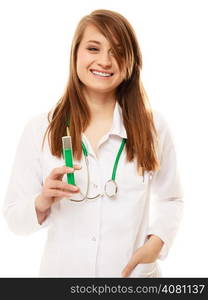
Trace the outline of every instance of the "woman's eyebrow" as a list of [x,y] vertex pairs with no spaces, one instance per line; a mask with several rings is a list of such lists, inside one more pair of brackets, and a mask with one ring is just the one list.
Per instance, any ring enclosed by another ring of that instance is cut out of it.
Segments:
[[[99,41],[95,40],[90,40],[85,43],[95,43],[99,45],[101,45],[101,43]],[[117,47],[121,47],[121,45],[120,44],[116,44]]]
[[89,43],[95,43],[100,45],[101,43],[98,41],[94,40],[90,40],[86,42]]

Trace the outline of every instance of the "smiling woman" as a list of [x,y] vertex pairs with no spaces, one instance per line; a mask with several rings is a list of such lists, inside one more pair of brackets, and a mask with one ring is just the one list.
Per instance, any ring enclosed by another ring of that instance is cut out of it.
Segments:
[[115,90],[120,84],[124,79],[124,73],[119,68],[116,58],[114,57],[112,48],[110,43],[96,27],[92,25],[88,25],[84,32],[84,34],[79,46],[77,53],[77,74],[79,78],[84,85],[84,92],[89,93],[87,92],[101,93],[107,99],[113,99],[115,96]]
[[[25,235],[30,234],[44,227],[48,226],[48,237],[41,263],[40,276],[69,277],[161,277],[157,259],[164,259],[167,255],[179,226],[183,209],[182,190],[178,173],[175,149],[167,122],[159,112],[152,110],[140,78],[142,63],[141,53],[134,30],[126,19],[118,13],[107,10],[96,10],[81,19],[77,27],[72,44],[70,62],[70,72],[65,92],[56,105],[49,113],[37,116],[26,125],[18,147],[4,205],[4,214],[9,226],[14,233]],[[65,151],[70,154],[70,167],[65,167],[66,155],[62,147],[62,137],[68,141]],[[68,175],[72,176],[74,182],[69,184]],[[150,209],[155,212],[150,218]]]

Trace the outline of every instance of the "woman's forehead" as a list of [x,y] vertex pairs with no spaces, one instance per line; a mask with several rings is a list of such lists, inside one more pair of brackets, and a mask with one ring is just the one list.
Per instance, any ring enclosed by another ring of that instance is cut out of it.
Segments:
[[110,42],[107,39],[99,30],[96,26],[89,24],[91,25],[87,25],[86,30],[85,28],[84,33],[81,42],[84,43],[94,43],[100,45],[104,44],[110,46]]

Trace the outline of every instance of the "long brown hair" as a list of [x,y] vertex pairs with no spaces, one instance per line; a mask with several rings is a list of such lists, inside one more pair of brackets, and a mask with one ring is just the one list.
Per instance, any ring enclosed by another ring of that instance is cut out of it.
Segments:
[[[54,109],[48,113],[48,118],[49,124],[44,137],[43,144],[48,131],[48,138],[52,155],[62,158],[62,136],[66,135],[66,122],[70,119],[70,133],[72,140],[74,157],[79,161],[82,155],[81,138],[81,133],[85,131],[90,122],[90,111],[82,91],[82,85],[78,77],[76,70],[76,65],[77,51],[85,30],[86,26],[90,24],[96,26],[101,33],[106,37],[112,46],[112,48],[120,69],[125,71],[125,78],[121,84],[116,88],[116,98],[122,109],[123,121],[127,134],[126,149],[127,161],[132,161],[136,156],[137,162],[137,169],[141,171],[141,166],[143,170],[152,171],[157,170],[159,166],[156,149],[157,135],[153,120],[153,116],[148,98],[140,78],[140,71],[142,68],[142,57],[135,33],[132,27],[126,19],[119,13],[107,10],[96,10],[81,19],[76,29],[72,43],[70,59],[70,68],[69,77],[64,94],[59,100]],[[116,46],[116,41],[123,47],[121,52]]]

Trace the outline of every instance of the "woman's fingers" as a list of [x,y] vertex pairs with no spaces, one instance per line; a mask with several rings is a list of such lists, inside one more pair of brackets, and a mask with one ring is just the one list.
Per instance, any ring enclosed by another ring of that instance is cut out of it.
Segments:
[[62,189],[60,190],[64,191],[73,192],[71,193],[78,191],[79,188],[78,187],[64,182],[57,180],[50,180],[48,183],[48,188],[53,189]]
[[132,256],[130,260],[123,270],[122,273],[122,277],[128,277],[135,267],[140,263],[144,263],[145,259],[145,249],[143,245],[142,247],[138,248],[134,254]]
[[64,166],[56,168],[53,169],[49,176],[50,179],[62,179],[65,174],[69,173],[73,173],[75,169],[76,170],[82,169],[81,168],[81,166],[76,165],[75,164],[73,168],[67,167],[64,164]]
[[51,189],[47,191],[47,196],[50,197],[60,198],[65,197],[70,197],[72,195],[72,191],[70,194],[70,192],[66,192],[59,190]]
[[138,257],[134,255],[125,267],[122,272],[122,277],[128,277],[132,271],[136,266],[139,263],[138,258]]
[[73,173],[76,169],[77,170],[81,169],[81,166],[75,165],[74,164],[74,168],[72,168],[64,166],[57,168],[53,169],[49,177],[48,178],[48,183],[47,185],[49,189],[61,189],[62,191],[69,192],[73,193],[78,191],[79,189],[78,187],[71,184],[66,183],[61,180],[65,174],[69,173]]
[[53,203],[58,201],[65,197],[70,197],[75,193],[79,192],[79,188],[77,187],[62,181],[62,179],[65,174],[74,172],[75,170],[79,170],[82,168],[79,166],[74,164],[74,168],[69,168],[65,166],[54,168],[46,179],[45,181],[39,197],[37,197],[36,204],[36,208],[40,211],[45,211],[50,208]]

